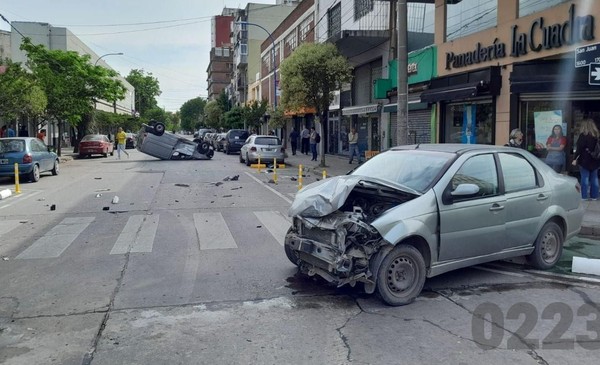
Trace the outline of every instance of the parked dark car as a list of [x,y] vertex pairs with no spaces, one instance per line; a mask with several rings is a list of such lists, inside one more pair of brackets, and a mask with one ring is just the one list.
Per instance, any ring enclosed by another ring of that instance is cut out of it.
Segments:
[[39,181],[41,172],[51,171],[52,175],[57,175],[59,172],[59,159],[56,153],[50,151],[48,146],[36,138],[30,137],[11,137],[9,138],[0,138],[0,176],[15,177],[15,169],[14,164],[18,162],[19,175],[33,182]]
[[339,286],[362,282],[367,293],[377,293],[388,305],[402,305],[410,303],[420,294],[426,279],[457,269],[492,261],[525,256],[530,265],[538,269],[550,269],[561,257],[564,242],[580,232],[584,211],[581,201],[581,187],[576,178],[559,174],[531,153],[517,148],[471,144],[421,144],[393,148],[370,159],[350,173],[310,184],[297,193],[289,212],[294,221],[286,236],[284,248],[287,256],[303,273],[320,276]]
[[88,157],[94,154],[99,154],[105,157],[107,157],[109,153],[112,157],[114,150],[114,144],[110,141],[106,135],[100,134],[89,134],[82,138],[79,144],[79,157],[81,158]]
[[249,136],[249,134],[246,130],[242,129],[230,129],[226,134],[224,138],[223,149],[226,154],[237,153],[240,151],[246,140]]

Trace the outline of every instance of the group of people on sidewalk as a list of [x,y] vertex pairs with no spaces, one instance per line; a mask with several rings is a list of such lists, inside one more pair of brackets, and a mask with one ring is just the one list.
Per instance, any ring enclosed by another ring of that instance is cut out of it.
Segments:
[[310,153],[313,155],[311,161],[317,161],[317,146],[320,142],[321,137],[316,131],[314,127],[311,127],[310,130],[305,126],[303,130],[300,133],[294,129],[293,127],[289,136],[289,140],[291,145],[292,155],[296,155],[298,144],[298,139],[301,138],[301,153],[307,155]]
[[[598,173],[600,166],[600,159],[593,157],[593,153],[596,148],[600,148],[599,141],[600,137],[600,133],[593,120],[588,119],[581,122],[580,133],[576,143],[576,148],[572,163],[573,166],[578,166],[581,177],[581,189],[582,199],[587,200],[598,200],[600,192],[600,187]],[[544,161],[555,170],[560,173],[566,165],[566,153],[565,149],[567,140],[563,133],[562,126],[557,124],[553,127],[551,135],[548,138],[545,146],[538,143],[535,147],[536,151],[545,149],[547,153]],[[522,131],[517,128],[512,130],[509,137],[509,141],[505,146],[520,148],[525,149]]]

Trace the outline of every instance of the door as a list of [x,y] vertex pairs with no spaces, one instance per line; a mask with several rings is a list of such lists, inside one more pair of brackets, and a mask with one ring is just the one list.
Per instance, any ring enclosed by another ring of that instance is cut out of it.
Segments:
[[358,144],[359,152],[364,158],[364,151],[368,150],[368,117],[358,117],[357,129],[358,137]]
[[439,261],[457,260],[494,253],[501,250],[506,238],[505,228],[506,214],[506,198],[500,194],[498,174],[494,154],[483,154],[471,157],[465,161],[453,177],[448,188],[452,191],[460,184],[476,184],[480,189],[476,196],[455,197],[453,202],[448,204],[440,203],[440,242]]
[[371,133],[371,150],[379,151],[380,150],[380,146],[379,125],[379,118],[377,117],[371,117],[370,119]]

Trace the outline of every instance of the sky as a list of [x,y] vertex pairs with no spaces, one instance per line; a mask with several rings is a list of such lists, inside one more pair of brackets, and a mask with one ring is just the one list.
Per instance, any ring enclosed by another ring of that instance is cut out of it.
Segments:
[[[103,0],[98,1],[86,0],[1,0],[0,5],[0,13],[9,21],[24,21],[48,23],[57,27],[66,27],[98,55],[123,52],[122,56],[117,55],[107,56],[102,59],[125,78],[132,69],[142,69],[158,79],[162,94],[157,98],[159,106],[168,111],[177,111],[185,101],[201,96],[207,98],[207,72],[211,42],[211,18],[216,15],[220,15],[224,7],[244,8],[249,1],[209,0]],[[10,25],[0,19],[0,30],[10,31]],[[253,0],[252,3],[275,4],[276,0]]]

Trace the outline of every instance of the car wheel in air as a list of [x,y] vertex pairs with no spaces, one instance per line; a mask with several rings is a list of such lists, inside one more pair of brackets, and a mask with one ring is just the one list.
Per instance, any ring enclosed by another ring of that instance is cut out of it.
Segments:
[[209,145],[207,142],[203,142],[199,144],[198,145],[197,149],[199,153],[204,154],[206,154],[210,149]]
[[59,174],[59,159],[55,160],[53,169],[51,170],[52,174],[53,175],[55,176]]
[[397,246],[388,253],[383,260],[377,274],[377,288],[380,296],[386,304],[393,306],[397,306],[409,304],[419,295],[424,285],[426,274],[426,266],[422,255],[419,250],[412,246],[402,244]]
[[160,136],[161,136],[164,134],[165,130],[165,126],[163,123],[159,122],[154,125],[154,129],[155,135]]
[[246,166],[250,166],[251,164],[251,162],[247,153],[245,159]]
[[37,164],[33,166],[33,168],[28,177],[30,182],[38,182],[40,178],[40,172],[39,167]]
[[533,252],[527,256],[528,263],[532,266],[538,269],[548,269],[553,267],[560,259],[562,254],[564,237],[562,230],[555,222],[547,222],[543,227],[538,236],[535,242]]

